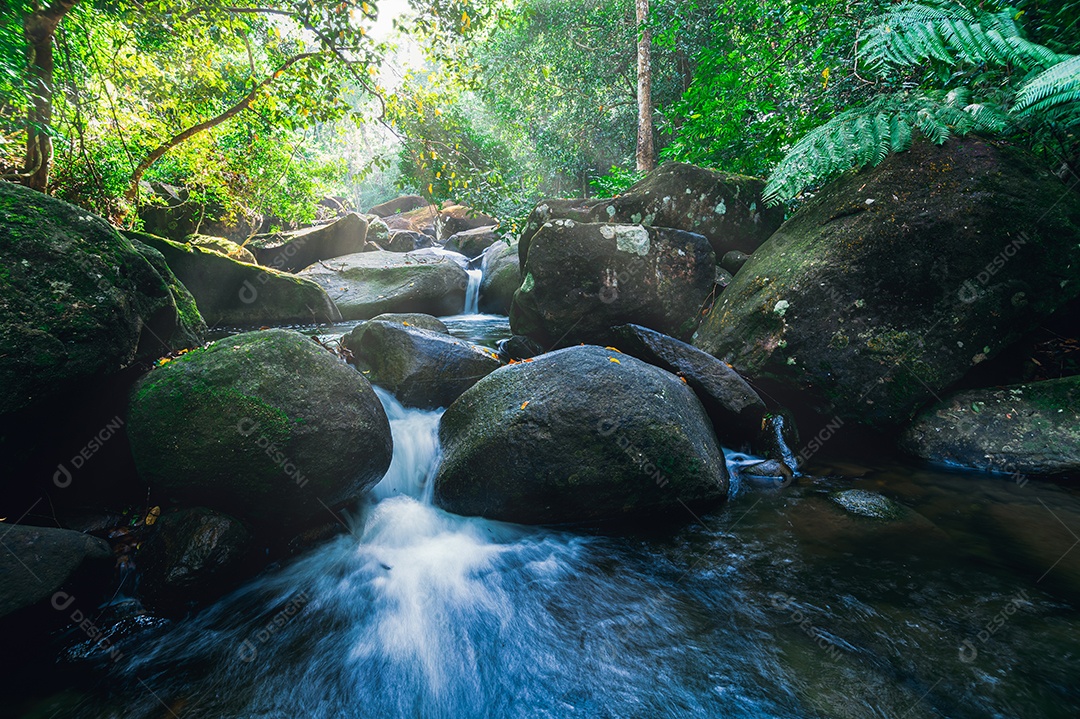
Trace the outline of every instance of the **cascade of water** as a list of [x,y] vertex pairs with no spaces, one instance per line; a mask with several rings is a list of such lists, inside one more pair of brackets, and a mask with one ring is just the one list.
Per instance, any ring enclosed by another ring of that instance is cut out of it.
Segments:
[[479,296],[482,273],[482,269],[467,269],[468,277],[464,314],[469,315],[479,314]]

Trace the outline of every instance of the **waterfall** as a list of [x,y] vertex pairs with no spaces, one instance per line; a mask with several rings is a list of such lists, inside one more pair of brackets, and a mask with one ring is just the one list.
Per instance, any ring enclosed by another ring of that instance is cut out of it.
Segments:
[[479,314],[479,297],[482,274],[482,269],[468,269],[468,283],[466,293],[465,305],[463,314],[468,315],[472,315]]

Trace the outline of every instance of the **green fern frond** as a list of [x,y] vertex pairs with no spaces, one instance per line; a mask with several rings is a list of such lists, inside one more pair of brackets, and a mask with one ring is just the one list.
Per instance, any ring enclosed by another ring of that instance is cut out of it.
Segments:
[[1046,111],[1050,108],[1068,104],[1080,103],[1080,56],[1072,56],[1042,72],[1024,84],[1017,93],[1012,111],[1023,116]]
[[1015,20],[1015,11],[1008,9],[993,13],[983,12],[974,13],[953,1],[931,6],[908,1],[873,19],[862,43],[860,55],[874,71],[884,75],[891,66],[913,66],[931,60],[953,65],[960,63],[1011,65],[1025,69],[1040,69],[1050,67],[1063,58],[1049,49],[1026,39]]
[[910,149],[915,130],[932,142],[942,144],[955,134],[961,136],[974,132],[1000,132],[1007,124],[1007,115],[987,103],[970,103],[970,94],[965,88],[946,92],[912,94],[905,92],[877,97],[865,106],[845,111],[809,133],[797,142],[770,175],[764,193],[764,200],[771,206],[793,198],[805,187],[815,184],[848,170],[877,165],[891,153]]

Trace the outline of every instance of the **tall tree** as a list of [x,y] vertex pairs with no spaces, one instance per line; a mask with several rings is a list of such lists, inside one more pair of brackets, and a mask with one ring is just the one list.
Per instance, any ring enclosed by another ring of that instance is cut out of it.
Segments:
[[638,127],[636,157],[636,167],[638,171],[650,171],[656,167],[656,157],[653,138],[652,78],[651,65],[651,33],[648,22],[649,18],[649,0],[635,0],[638,33],[637,60],[637,85]]
[[53,109],[54,40],[57,28],[64,17],[76,4],[79,0],[53,0],[44,6],[37,0],[24,7],[23,27],[26,46],[31,98],[27,121],[27,141],[24,171],[18,174],[18,178],[33,189],[44,191],[47,186],[53,151],[49,128],[52,121]]

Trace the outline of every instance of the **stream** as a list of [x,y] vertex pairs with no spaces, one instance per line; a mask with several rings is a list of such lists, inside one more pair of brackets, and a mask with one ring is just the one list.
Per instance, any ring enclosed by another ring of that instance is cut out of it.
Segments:
[[[1080,618],[1074,606],[1080,591],[1075,533],[1080,533],[1080,492],[1050,483],[949,472],[889,461],[812,466],[808,474],[786,488],[756,485],[736,475],[725,506],[670,530],[626,537],[520,526],[448,514],[430,504],[430,479],[439,459],[438,412],[406,408],[379,390],[393,429],[392,467],[366,503],[345,519],[348,532],[267,573],[116,661],[98,687],[52,701],[58,715],[85,718],[416,718],[771,717],[954,717],[1077,717],[1080,700]],[[853,488],[884,494],[906,509],[904,518],[883,523],[840,510],[832,492]],[[454,334],[488,345],[507,334],[506,317],[465,315],[444,319]],[[339,325],[324,336],[332,339],[348,329]]]

